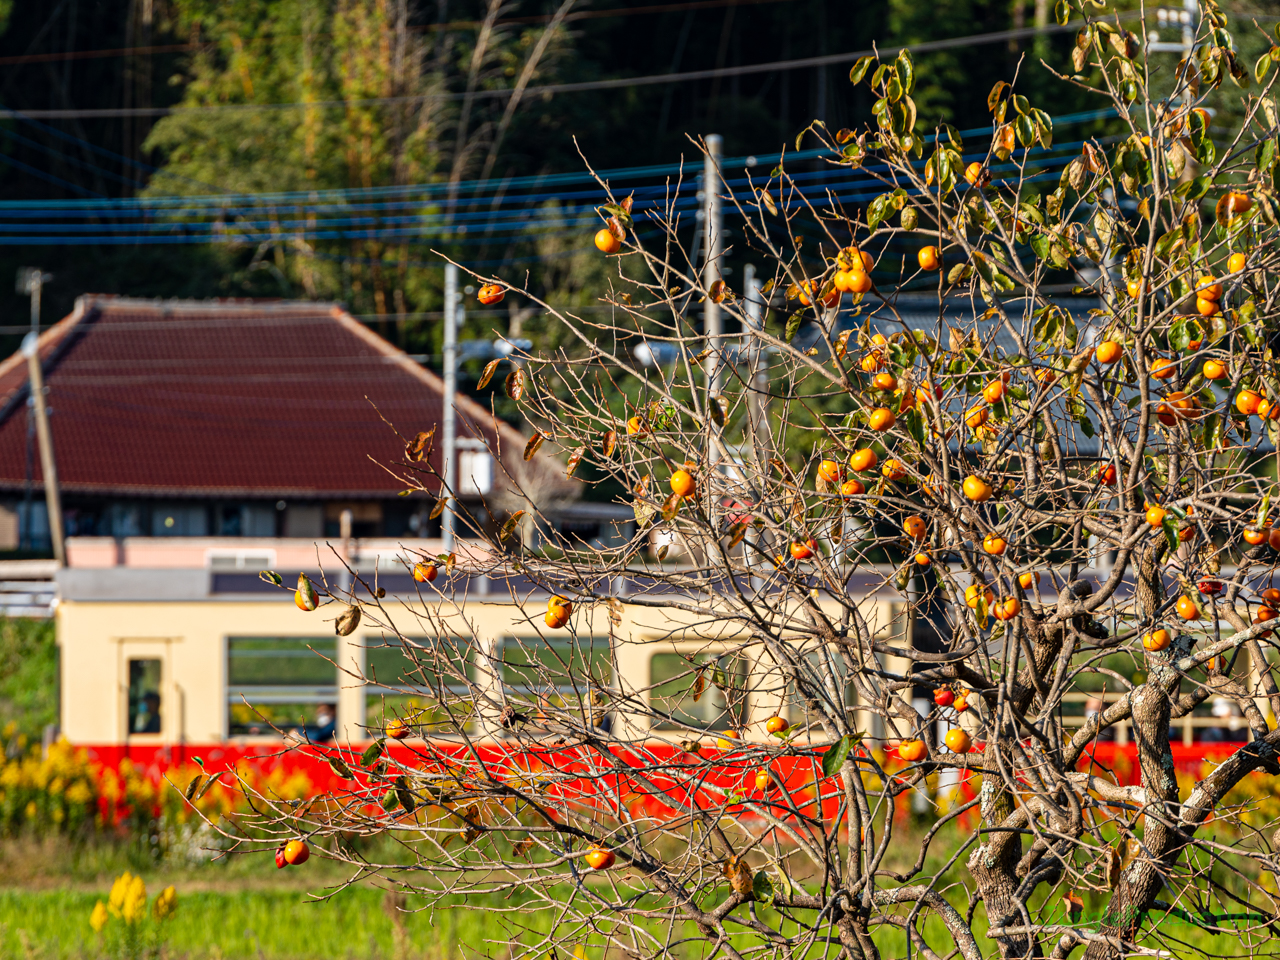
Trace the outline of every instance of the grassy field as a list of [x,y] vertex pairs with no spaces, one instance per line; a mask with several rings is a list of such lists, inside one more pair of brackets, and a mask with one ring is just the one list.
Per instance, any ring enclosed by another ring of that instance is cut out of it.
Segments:
[[[303,867],[278,872],[266,857],[237,857],[228,862],[175,865],[145,861],[131,845],[112,842],[75,845],[60,840],[0,840],[0,959],[56,960],[113,956],[112,941],[93,932],[89,920],[95,903],[106,897],[115,876],[125,869],[140,870],[151,896],[172,883],[178,892],[178,911],[164,926],[167,942],[163,957],[190,960],[440,960],[505,960],[535,944],[551,925],[554,913],[541,906],[519,917],[523,931],[508,927],[500,910],[518,905],[519,899],[450,900],[450,909],[404,913],[396,910],[385,891],[366,883],[338,891],[326,902],[315,901],[343,882],[347,870],[317,857]],[[1280,949],[1280,938],[1252,951],[1235,933],[1211,935],[1172,916],[1153,916],[1159,935],[1146,941],[1182,957],[1200,949],[1221,957],[1275,955]],[[581,939],[582,932],[562,933],[560,960],[574,960],[571,953],[580,945],[586,960],[624,960],[619,952],[606,953],[598,938]],[[899,929],[884,926],[874,932],[884,957],[906,956],[906,942]],[[954,946],[938,921],[930,916],[924,924],[925,939],[942,957]],[[672,952],[680,960],[700,960],[707,952],[704,944],[686,944]],[[1103,904],[1086,896],[1085,918],[1096,917]],[[962,909],[965,893],[955,886],[943,893]],[[974,917],[979,935],[986,929],[981,906]],[[759,917],[776,928],[778,918],[762,908]],[[991,946],[980,938],[985,953]]]
[[[292,960],[296,958],[439,958],[469,955],[501,957],[509,953],[505,947],[484,944],[486,939],[504,936],[491,911],[467,908],[401,916],[399,931],[386,908],[383,891],[366,888],[346,891],[332,901],[316,904],[295,890],[179,893],[178,913],[166,923],[169,955],[230,960]],[[97,956],[103,948],[88,919],[99,895],[85,891],[6,891],[0,891],[0,957],[48,960]]]

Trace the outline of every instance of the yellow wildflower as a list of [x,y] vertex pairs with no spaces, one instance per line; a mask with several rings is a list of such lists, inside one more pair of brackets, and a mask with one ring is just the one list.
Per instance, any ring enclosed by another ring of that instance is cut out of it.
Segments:
[[131,925],[141,921],[146,915],[147,895],[144,880],[139,876],[135,876],[127,888],[121,908],[121,915],[125,922]]
[[158,922],[166,919],[175,913],[177,904],[175,887],[171,885],[160,892],[155,899],[153,906],[154,917]]
[[122,907],[128,890],[133,880],[132,874],[126,871],[114,881],[109,895],[108,906],[111,915],[118,917],[122,916]]
[[103,901],[99,900],[96,904],[91,913],[90,920],[90,924],[93,930],[97,933],[101,933],[108,921],[108,911],[106,906]]

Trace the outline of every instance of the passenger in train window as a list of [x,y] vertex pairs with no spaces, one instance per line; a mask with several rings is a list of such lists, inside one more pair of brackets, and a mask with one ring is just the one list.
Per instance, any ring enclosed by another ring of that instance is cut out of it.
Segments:
[[1214,718],[1225,721],[1224,725],[1206,728],[1203,733],[1202,739],[1209,742],[1245,742],[1248,738],[1241,712],[1236,704],[1224,697],[1218,697],[1213,700],[1211,711]]
[[139,703],[139,707],[134,719],[134,725],[133,733],[152,734],[161,732],[160,695],[153,691],[149,691],[144,694]]
[[306,727],[306,736],[309,741],[315,743],[326,743],[334,740],[336,731],[336,712],[334,706],[329,704],[322,704],[317,708],[315,724]]
[[[1085,705],[1084,714],[1084,719],[1086,723],[1101,711],[1104,705],[1103,701],[1099,698],[1095,697],[1090,697]],[[1100,742],[1110,742],[1115,740],[1116,733],[1114,727],[1108,727],[1100,730],[1095,739]]]

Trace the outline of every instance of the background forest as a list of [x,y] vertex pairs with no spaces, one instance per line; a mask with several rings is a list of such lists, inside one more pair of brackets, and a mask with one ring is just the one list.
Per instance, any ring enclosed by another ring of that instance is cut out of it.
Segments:
[[[437,350],[442,274],[430,250],[443,250],[485,270],[515,265],[559,303],[576,302],[604,270],[579,211],[565,209],[565,189],[597,196],[582,179],[535,204],[542,218],[511,230],[466,234],[466,216],[499,208],[516,179],[584,171],[573,139],[596,170],[701,161],[688,137],[720,132],[726,157],[773,156],[815,117],[835,128],[867,122],[871,103],[847,81],[850,59],[818,66],[633,86],[627,78],[730,68],[977,35],[1050,23],[1047,0],[944,0],[938,3],[837,4],[814,0],[697,0],[687,3],[624,3],[614,0],[503,3],[498,0],[60,0],[55,4],[8,4],[0,37],[0,105],[21,114],[0,121],[0,199],[24,201],[294,193],[324,197],[321,216],[349,206],[356,225],[376,195],[388,220],[365,235],[286,236],[290,216],[315,224],[316,207],[275,210],[266,219],[279,228],[220,243],[141,244],[108,204],[87,213],[93,236],[31,244],[11,235],[0,249],[0,276],[21,265],[39,265],[57,277],[45,290],[45,323],[66,314],[76,296],[89,291],[165,297],[276,296],[342,300],[388,337],[432,363]],[[1069,33],[959,45],[918,53],[917,101],[926,124],[986,125],[981,97],[961,95],[1011,75],[1021,58],[1024,91],[1058,115],[1096,107],[1051,78],[1035,61],[1042,55],[1060,64]],[[486,336],[514,320],[523,336],[549,335],[510,303],[511,316],[472,315],[471,332]],[[28,305],[5,284],[0,299],[10,318],[1,348],[16,347]],[[538,88],[619,80],[623,85],[551,93]],[[26,236],[39,236],[41,213],[28,214]]]

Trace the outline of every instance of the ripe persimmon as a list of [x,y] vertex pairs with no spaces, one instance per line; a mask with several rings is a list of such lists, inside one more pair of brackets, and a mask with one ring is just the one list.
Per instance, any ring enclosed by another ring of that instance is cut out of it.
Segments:
[[439,569],[437,565],[433,563],[424,562],[415,563],[412,571],[414,580],[418,582],[432,582],[437,578]]
[[1258,411],[1262,398],[1258,393],[1250,389],[1246,389],[1239,392],[1235,399],[1235,405],[1237,410],[1246,416],[1256,414]]
[[849,465],[850,469],[856,472],[863,472],[875,469],[878,463],[878,457],[874,450],[867,448],[863,448],[854,451],[849,460]]
[[1209,380],[1215,380],[1224,379],[1227,375],[1228,371],[1226,365],[1220,361],[1211,359],[1205,361],[1201,371],[1204,377]]
[[1220,307],[1218,301],[1202,297],[1197,297],[1196,302],[1196,307],[1198,312],[1201,316],[1210,317],[1220,312]]
[[1007,546],[1007,542],[998,534],[993,532],[987,535],[983,541],[983,548],[988,554],[996,556],[1002,555],[1006,552]]
[[309,859],[309,848],[305,841],[296,839],[288,842],[284,848],[283,858],[289,865],[300,865]]
[[1004,621],[1010,620],[1017,616],[1021,610],[1021,601],[1015,597],[1008,597],[995,604],[992,611],[997,620]]
[[972,609],[976,609],[981,601],[985,601],[987,608],[990,609],[994,602],[994,594],[990,587],[984,584],[974,584],[966,588],[965,595],[965,601],[967,606]]
[[896,389],[898,384],[896,377],[886,372],[882,372],[875,375],[872,380],[873,386],[877,389],[885,391],[891,391]]
[[596,847],[587,852],[584,859],[588,866],[593,870],[605,870],[612,866],[616,860],[615,854],[611,851]]
[[927,748],[924,742],[918,739],[909,739],[901,742],[898,747],[898,756],[904,761],[910,763],[917,762],[925,758],[927,754]]
[[1003,380],[998,379],[992,381],[985,386],[983,390],[983,396],[987,403],[992,404],[998,403],[1003,397],[1005,393],[1005,385]]
[[835,460],[827,459],[823,459],[819,464],[817,472],[820,477],[829,484],[833,484],[839,482],[843,474],[843,470],[841,464]]
[[899,460],[890,458],[886,460],[881,469],[882,476],[890,480],[896,481],[904,479],[907,474],[905,465]]
[[906,535],[914,539],[920,539],[924,537],[927,531],[927,526],[923,518],[913,515],[906,518],[903,524],[903,530]]
[[669,482],[670,488],[673,493],[682,498],[690,496],[694,492],[696,484],[691,474],[687,470],[679,469],[672,473]]
[[1228,271],[1231,273],[1238,273],[1244,271],[1247,261],[1246,253],[1236,252],[1231,254],[1228,260]]
[[1123,348],[1121,344],[1115,341],[1107,340],[1098,344],[1095,353],[1095,357],[1100,364],[1109,365],[1119,360],[1123,353]]
[[616,253],[621,249],[622,243],[608,228],[602,228],[595,234],[594,241],[597,248],[602,252],[608,254],[612,254]]
[[845,481],[841,486],[840,493],[845,497],[860,495],[865,492],[865,487],[857,478],[852,478]]
[[1158,629],[1144,635],[1142,640],[1144,648],[1149,651],[1159,651],[1165,649],[1169,644],[1171,640],[1171,636],[1168,630],[1164,629]]
[[1177,367],[1175,363],[1165,358],[1157,358],[1150,366],[1150,377],[1157,379],[1168,379],[1174,376],[1177,371]]
[[407,738],[411,732],[409,725],[402,719],[397,717],[392,717],[386,724],[384,728],[384,732],[387,737],[396,740],[401,740]]
[[894,414],[887,408],[881,407],[873,410],[869,416],[868,423],[871,429],[879,432],[883,432],[892,428],[896,421]]
[[553,629],[563,628],[569,621],[573,608],[573,604],[565,598],[558,596],[552,596],[548,601],[547,609],[544,619],[547,626]]
[[917,257],[920,268],[927,271],[933,271],[939,269],[939,258],[937,246],[925,246],[918,251]]
[[1199,609],[1193,599],[1186,595],[1181,595],[1176,603],[1176,611],[1181,618],[1187,621],[1193,621],[1201,619]]
[[797,560],[802,560],[810,558],[817,549],[816,541],[811,538],[803,542],[795,542],[791,543],[789,550],[792,557]]
[[1250,527],[1246,527],[1242,535],[1245,542],[1252,546],[1260,545],[1268,540],[1270,529],[1266,527],[1260,528]]
[[971,741],[968,733],[961,728],[952,728],[945,734],[944,741],[950,751],[961,754],[969,752],[971,745]]
[[963,482],[962,487],[964,494],[967,498],[976,502],[983,502],[990,499],[994,491],[990,484],[975,475],[969,475]]
[[783,717],[778,715],[774,715],[766,720],[765,725],[766,732],[770,734],[777,734],[786,732],[790,726],[789,722]]

